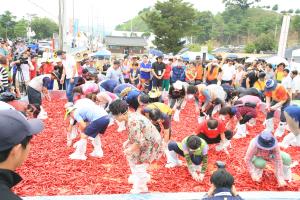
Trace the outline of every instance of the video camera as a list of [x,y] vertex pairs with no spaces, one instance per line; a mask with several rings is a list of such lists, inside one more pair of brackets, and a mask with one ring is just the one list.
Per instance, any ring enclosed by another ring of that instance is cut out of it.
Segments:
[[19,60],[20,61],[20,65],[23,64],[28,64],[28,58],[21,57]]

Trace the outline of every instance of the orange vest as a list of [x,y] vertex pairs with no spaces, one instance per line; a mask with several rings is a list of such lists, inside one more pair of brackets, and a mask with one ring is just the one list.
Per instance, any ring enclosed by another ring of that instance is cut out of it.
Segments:
[[197,75],[195,79],[198,80],[202,80],[203,76],[203,69],[202,65],[200,65],[196,67]]
[[215,67],[212,72],[213,73],[210,73],[211,69],[212,66],[208,66],[207,71],[207,75],[206,79],[210,81],[213,80],[217,79],[219,72],[219,67]]

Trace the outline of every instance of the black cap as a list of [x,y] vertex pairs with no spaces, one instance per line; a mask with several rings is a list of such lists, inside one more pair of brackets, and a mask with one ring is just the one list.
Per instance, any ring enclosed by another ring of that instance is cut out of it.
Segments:
[[66,52],[62,50],[58,50],[56,53],[56,55],[61,56],[62,54],[66,54]]
[[112,63],[115,65],[120,65],[120,61],[118,60],[116,60]]
[[53,70],[51,74],[54,76],[55,76],[56,79],[59,80],[60,73],[58,71],[54,70]]
[[27,136],[31,136],[38,133],[42,131],[44,127],[43,122],[39,119],[35,119],[27,120],[23,114],[18,111],[14,110],[1,110],[0,113],[0,151],[3,151],[13,147],[23,141]]

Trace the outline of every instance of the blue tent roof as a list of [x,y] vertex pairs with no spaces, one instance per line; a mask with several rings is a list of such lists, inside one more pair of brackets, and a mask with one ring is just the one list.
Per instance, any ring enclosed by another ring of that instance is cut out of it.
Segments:
[[163,56],[163,52],[156,49],[151,49],[150,48],[149,53],[155,56]]
[[103,49],[105,50],[100,50],[93,54],[93,56],[111,56],[111,52],[107,50]]

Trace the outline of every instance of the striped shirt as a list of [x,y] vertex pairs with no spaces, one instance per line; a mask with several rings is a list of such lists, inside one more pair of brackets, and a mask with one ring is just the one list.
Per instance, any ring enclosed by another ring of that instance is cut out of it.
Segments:
[[8,74],[5,68],[5,67],[0,65],[0,90],[4,90],[5,87],[6,89],[9,85],[8,78]]

